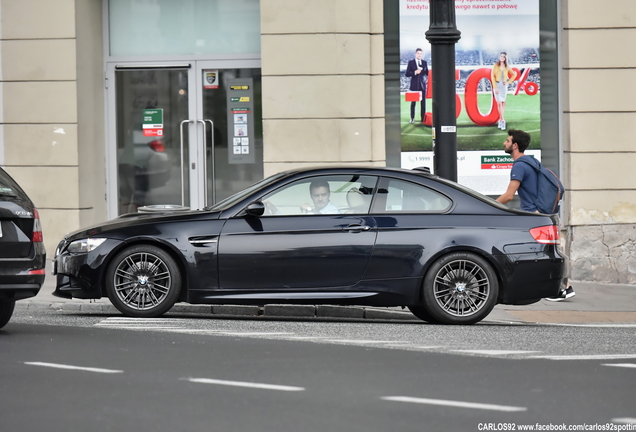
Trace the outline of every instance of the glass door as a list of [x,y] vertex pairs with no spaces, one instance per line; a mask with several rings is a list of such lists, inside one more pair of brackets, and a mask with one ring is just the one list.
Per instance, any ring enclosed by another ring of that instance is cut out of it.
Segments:
[[168,65],[164,67],[122,66],[113,67],[108,77],[114,82],[108,93],[112,108],[109,117],[109,145],[110,173],[115,172],[109,179],[109,189],[111,197],[110,208],[114,207],[116,215],[133,212],[144,206],[168,204],[190,206],[191,184],[189,175],[190,159],[192,155],[192,129],[189,125],[193,103],[190,97],[191,68],[187,65]]
[[263,178],[263,159],[260,62],[247,60],[241,61],[198,61],[196,67],[197,85],[199,89],[197,93],[197,120],[205,125],[205,151],[199,154],[206,160],[200,160],[199,164],[206,169],[201,169],[197,184],[201,185],[198,204],[201,207],[209,206],[241,190]]
[[107,64],[108,144],[108,173],[109,217],[138,211],[139,207],[173,205],[198,209],[211,205],[263,178],[262,125],[260,105],[261,85],[259,61],[194,61],[183,64],[146,65],[142,64]]

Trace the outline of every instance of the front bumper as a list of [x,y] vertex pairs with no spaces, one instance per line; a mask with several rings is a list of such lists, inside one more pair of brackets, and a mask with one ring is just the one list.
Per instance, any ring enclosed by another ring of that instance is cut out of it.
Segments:
[[54,258],[52,272],[56,277],[56,288],[52,295],[63,298],[96,299],[103,297],[103,273],[105,270],[105,261],[111,251],[119,246],[123,242],[116,240],[108,239],[94,250],[86,253],[70,253],[62,247],[58,247],[58,255]]

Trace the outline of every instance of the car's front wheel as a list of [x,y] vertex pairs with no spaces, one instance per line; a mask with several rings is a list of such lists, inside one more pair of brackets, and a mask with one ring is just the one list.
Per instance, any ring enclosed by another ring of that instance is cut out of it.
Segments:
[[124,250],[115,257],[107,269],[106,278],[106,289],[109,299],[117,309],[125,315],[129,316],[150,318],[160,316],[169,310],[176,302],[180,293],[182,280],[178,266],[172,257],[162,249],[151,245],[137,245]]
[[424,307],[433,320],[445,324],[473,324],[483,319],[491,312],[497,301],[499,290],[499,283],[495,272],[490,264],[483,258],[473,253],[463,252],[449,254],[440,258],[431,266],[424,279],[423,287]]
[[15,305],[15,301],[9,301],[5,300],[0,302],[0,328],[3,328],[9,321],[11,317],[14,310]]

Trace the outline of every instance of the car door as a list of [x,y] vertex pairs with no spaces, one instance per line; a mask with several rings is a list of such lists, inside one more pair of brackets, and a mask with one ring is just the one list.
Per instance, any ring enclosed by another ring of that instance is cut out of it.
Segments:
[[221,289],[282,290],[310,290],[324,288],[345,288],[353,286],[360,280],[368,265],[374,247],[377,231],[374,219],[368,214],[377,178],[372,176],[346,175],[308,177],[293,181],[262,197],[268,211],[262,216],[241,216],[230,219],[226,222],[219,240],[219,276]]
[[441,240],[446,239],[448,230],[453,228],[448,213],[453,204],[450,198],[436,190],[417,183],[398,179],[382,177],[379,182],[371,212],[379,229],[373,256],[364,279],[397,279],[415,277],[420,277],[422,267],[432,254],[437,252]]

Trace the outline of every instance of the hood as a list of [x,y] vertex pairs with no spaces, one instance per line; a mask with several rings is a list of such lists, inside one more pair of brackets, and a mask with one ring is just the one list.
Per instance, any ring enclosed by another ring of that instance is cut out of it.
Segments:
[[202,210],[193,210],[191,211],[168,212],[162,213],[130,213],[122,215],[114,219],[69,233],[64,236],[64,240],[71,241],[78,239],[92,237],[109,237],[109,232],[115,231],[122,228],[126,228],[164,223],[179,222],[190,220],[215,219],[219,218],[221,212],[214,212]]

